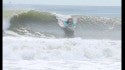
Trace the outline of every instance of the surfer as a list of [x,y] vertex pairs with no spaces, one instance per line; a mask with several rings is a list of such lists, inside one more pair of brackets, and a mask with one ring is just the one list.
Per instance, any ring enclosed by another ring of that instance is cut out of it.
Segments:
[[73,18],[69,18],[65,21],[61,20],[59,20],[59,24],[64,31],[65,35],[65,37],[74,37],[74,30],[76,26],[76,23],[73,22]]

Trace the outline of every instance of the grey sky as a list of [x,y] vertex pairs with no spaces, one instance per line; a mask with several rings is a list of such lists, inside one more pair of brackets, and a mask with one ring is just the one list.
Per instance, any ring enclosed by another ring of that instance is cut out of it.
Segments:
[[94,6],[121,6],[121,0],[3,0],[3,3],[7,3],[8,5],[8,3],[17,4],[35,4],[48,5],[83,5],[87,6],[85,5]]

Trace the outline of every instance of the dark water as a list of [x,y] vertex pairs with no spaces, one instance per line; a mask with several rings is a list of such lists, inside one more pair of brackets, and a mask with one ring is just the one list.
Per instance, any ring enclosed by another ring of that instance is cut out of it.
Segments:
[[15,4],[5,4],[3,5],[4,9],[30,9],[44,11],[53,12],[63,14],[69,15],[70,14],[84,15],[91,16],[96,16],[111,17],[121,17],[121,7],[119,6],[72,6],[58,5],[38,5],[24,4],[17,4],[19,5]]

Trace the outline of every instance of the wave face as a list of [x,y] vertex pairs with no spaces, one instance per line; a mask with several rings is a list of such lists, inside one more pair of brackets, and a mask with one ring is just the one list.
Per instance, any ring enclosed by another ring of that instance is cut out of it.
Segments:
[[[45,12],[43,12],[31,10],[26,12],[25,12],[15,15],[12,17],[11,16],[10,22],[11,26],[10,24],[9,30],[11,30],[21,35],[26,35],[30,36],[41,37],[41,35],[46,35],[44,36],[50,37],[52,36],[58,38],[63,38],[64,36],[64,32],[57,23],[58,23],[57,15],[51,13]],[[74,29],[74,33],[75,37],[90,38],[99,38],[103,39],[101,38],[120,39],[121,37],[121,19],[119,18],[111,18],[103,17],[91,16],[75,15],[70,15],[74,18],[72,19],[79,19],[75,22],[77,22],[77,25],[75,31]]]

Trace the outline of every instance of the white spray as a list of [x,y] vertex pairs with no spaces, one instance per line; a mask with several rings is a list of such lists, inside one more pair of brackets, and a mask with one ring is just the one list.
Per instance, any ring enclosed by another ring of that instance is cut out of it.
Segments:
[[10,25],[9,20],[3,20],[3,29],[2,27],[3,31],[6,31],[9,27]]

